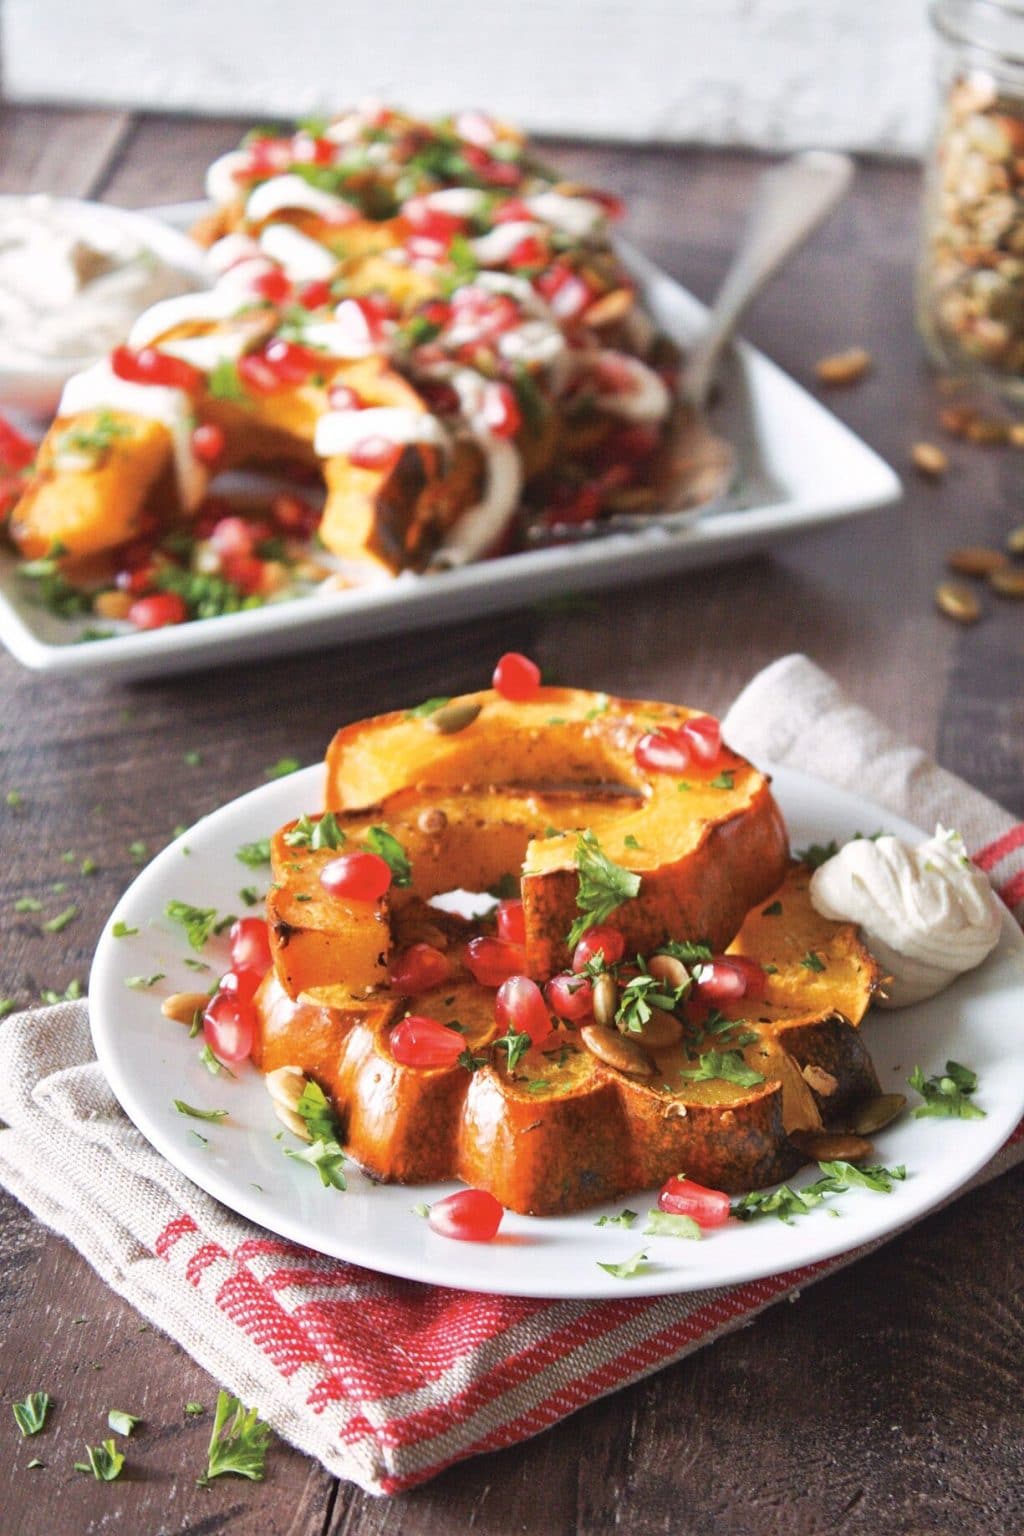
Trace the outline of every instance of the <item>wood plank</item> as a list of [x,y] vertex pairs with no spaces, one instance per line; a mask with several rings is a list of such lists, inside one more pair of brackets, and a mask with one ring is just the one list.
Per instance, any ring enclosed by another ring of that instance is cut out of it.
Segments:
[[0,192],[9,193],[41,190],[55,194],[88,198],[93,196],[107,168],[130,130],[130,114],[110,110],[80,111],[0,106]]

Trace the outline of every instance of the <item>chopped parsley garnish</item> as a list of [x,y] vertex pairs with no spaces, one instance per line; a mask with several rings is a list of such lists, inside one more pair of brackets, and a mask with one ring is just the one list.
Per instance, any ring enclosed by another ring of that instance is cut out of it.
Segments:
[[647,1214],[647,1222],[643,1230],[643,1235],[668,1236],[693,1240],[700,1240],[702,1236],[702,1228],[693,1218],[686,1215],[667,1212],[657,1209],[650,1209]]
[[176,565],[169,564],[158,569],[154,577],[154,584],[161,591],[175,593],[183,600],[192,619],[202,619],[250,610],[264,605],[265,599],[258,593],[247,594],[239,586],[219,575],[199,572]]
[[254,887],[248,886],[240,889],[239,896],[243,903],[247,906],[251,907],[257,905],[260,899],[260,892]]
[[37,1434],[43,1429],[48,1411],[51,1405],[51,1400],[48,1393],[44,1391],[30,1393],[24,1401],[12,1404],[12,1410],[22,1436],[27,1437]]
[[578,834],[575,850],[575,861],[579,876],[576,904],[580,911],[567,936],[568,947],[573,949],[587,929],[601,923],[626,900],[634,898],[640,890],[641,876],[613,863],[602,850],[594,833],[588,830]]
[[825,963],[816,952],[810,951],[800,960],[800,965],[807,970],[818,973],[824,972],[826,968]]
[[486,1063],[486,1057],[482,1055],[475,1055],[468,1046],[457,1056],[456,1063],[472,1074]]
[[51,1005],[66,1001],[79,1000],[83,994],[82,983],[77,979],[73,979],[63,992],[48,988],[41,989],[40,996],[41,1001]]
[[766,1081],[763,1075],[747,1065],[738,1049],[721,1052],[713,1050],[700,1055],[698,1069],[681,1071],[680,1076],[692,1081],[719,1080],[729,1082],[741,1087],[754,1087]]
[[235,363],[231,359],[223,358],[217,362],[207,379],[207,388],[211,397],[237,402],[245,402],[247,396]]
[[300,769],[301,765],[298,759],[286,756],[279,759],[273,764],[267,766],[264,770],[265,779],[274,780],[288,776]]
[[62,932],[80,914],[77,905],[71,904],[41,926],[44,932],[55,934]]
[[173,1104],[179,1114],[204,1121],[218,1122],[228,1117],[229,1111],[224,1109],[204,1110],[195,1107],[180,1099],[174,1099]]
[[116,439],[131,435],[130,428],[116,420],[109,410],[101,410],[96,416],[94,424],[90,428],[80,427],[72,428],[62,433],[54,446],[57,453],[77,452],[89,455],[98,455],[107,451]]
[[269,837],[240,845],[235,852],[236,859],[249,867],[256,868],[270,863],[271,858]]
[[382,826],[374,825],[369,828],[364,841],[366,849],[382,858],[391,871],[393,884],[397,887],[406,887],[411,884],[412,866],[404,847],[395,837]]
[[[205,1043],[199,1052],[199,1060],[213,1076],[217,1076],[223,1071],[230,1077],[236,1076],[226,1064],[222,1062],[216,1057],[208,1043]],[[194,1031],[198,1034],[198,1026],[202,1026],[200,1018]]]
[[631,834],[627,834],[624,839],[624,847],[633,850],[639,850],[642,846],[636,837]]
[[124,986],[136,990],[147,990],[165,977],[165,973],[159,972],[147,976],[141,975],[128,976],[124,978]]
[[113,1438],[104,1441],[96,1447],[85,1446],[88,1462],[78,1462],[74,1464],[76,1470],[87,1474],[91,1473],[96,1480],[108,1482],[115,1480],[120,1476],[125,1460],[124,1455],[117,1451]]
[[124,1436],[130,1436],[136,1424],[140,1423],[142,1418],[120,1410],[112,1409],[108,1413],[108,1427],[115,1432]]
[[336,1140],[317,1138],[312,1144],[299,1150],[284,1147],[285,1155],[294,1160],[314,1167],[324,1188],[333,1188],[344,1191],[347,1186],[342,1167],[345,1160],[343,1150]]
[[185,902],[171,899],[165,907],[165,916],[184,927],[189,946],[197,951],[201,951],[218,926],[218,914],[215,908],[200,908]]
[[829,1195],[846,1192],[853,1184],[883,1193],[890,1193],[894,1182],[906,1179],[906,1169],[901,1165],[890,1169],[880,1166],[857,1168],[846,1162],[820,1162],[823,1177],[811,1184],[795,1189],[786,1183],[770,1191],[752,1191],[732,1203],[731,1214],[743,1222],[771,1215],[790,1225],[794,1217],[804,1214],[821,1204]]
[[424,1202],[419,1202],[411,1208],[411,1213],[423,1218],[428,1218],[430,1211],[430,1205]]
[[987,1114],[971,1098],[978,1085],[977,1073],[953,1060],[947,1060],[944,1074],[936,1074],[926,1079],[920,1067],[916,1065],[907,1083],[926,1101],[914,1109],[915,1118],[931,1117],[944,1118],[981,1119]]
[[711,788],[723,790],[732,790],[734,787],[735,770],[723,770],[708,782]]
[[812,869],[816,869],[839,852],[837,840],[832,840],[826,844],[813,843],[801,850],[794,850],[794,857],[799,861]]
[[673,1012],[691,987],[689,979],[678,987],[666,986],[665,982],[649,974],[641,974],[631,979],[622,990],[616,1016],[616,1022],[630,1032],[640,1033],[652,1016],[652,1008],[656,1007],[668,1012]]
[[775,916],[782,915],[783,909],[782,904],[780,900],[775,900],[762,909],[761,915],[766,916]]
[[639,1213],[626,1208],[615,1215],[604,1215],[597,1219],[594,1224],[601,1227],[606,1226],[613,1226],[627,1228],[633,1227]]
[[[218,1394],[214,1423],[208,1450],[207,1469],[201,1482],[229,1473],[255,1480],[263,1480],[266,1453],[271,1432],[270,1427],[259,1419],[255,1408],[246,1409],[237,1398],[222,1390]],[[193,1412],[200,1405],[187,1405],[186,1412]]]
[[506,1051],[507,1057],[506,1068],[511,1072],[532,1043],[529,1033],[511,1030],[493,1041],[493,1045],[502,1047]]
[[639,1273],[645,1268],[648,1256],[645,1250],[640,1250],[627,1259],[617,1264],[599,1261],[597,1265],[617,1279],[624,1279],[632,1277]]
[[405,719],[416,719],[427,718],[451,702],[450,697],[446,696],[438,696],[429,698],[418,705],[406,711]]
[[337,1121],[330,1103],[317,1082],[308,1080],[295,1106],[295,1111],[304,1122],[313,1142],[336,1143],[338,1135]]
[[289,847],[306,847],[314,851],[321,849],[336,850],[342,847],[347,840],[346,834],[338,824],[334,812],[326,811],[318,818],[312,818],[305,813],[301,816],[293,828],[284,834],[283,840]]
[[683,965],[690,967],[698,964],[710,962],[712,958],[712,950],[708,945],[696,942],[671,940],[659,945],[655,953],[667,955],[679,960]]

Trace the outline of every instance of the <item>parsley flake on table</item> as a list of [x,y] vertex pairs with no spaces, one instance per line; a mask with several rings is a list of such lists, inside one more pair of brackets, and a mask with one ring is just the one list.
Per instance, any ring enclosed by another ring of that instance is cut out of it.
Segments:
[[16,1009],[17,1003],[14,998],[6,997],[0,999],[0,1018],[6,1017]]
[[613,863],[603,851],[594,833],[587,829],[577,836],[575,851],[575,862],[579,879],[576,902],[580,914],[573,923],[567,936],[567,944],[571,950],[588,929],[601,923],[626,900],[634,898],[640,890],[641,876]]
[[256,868],[271,863],[270,838],[264,838],[243,844],[235,850],[235,858],[249,867]]
[[936,1074],[926,1079],[920,1067],[916,1065],[907,1082],[926,1101],[914,1109],[914,1117],[977,1119],[985,1118],[986,1112],[975,1103],[972,1097],[978,1086],[977,1074],[972,1070],[952,1060],[947,1060],[944,1074]]
[[614,1215],[606,1214],[596,1219],[594,1225],[601,1227],[606,1226],[613,1226],[627,1228],[631,1228],[637,1219],[638,1213],[627,1208]]
[[113,1438],[104,1441],[97,1447],[86,1446],[87,1463],[75,1463],[75,1469],[84,1473],[91,1473],[97,1481],[113,1481],[119,1477],[124,1466],[125,1458],[123,1454],[117,1451]]
[[148,845],[144,840],[138,839],[129,844],[128,852],[133,862],[140,863],[144,862],[148,855]]
[[43,1390],[29,1394],[24,1401],[12,1404],[12,1411],[22,1436],[27,1437],[37,1434],[44,1428],[46,1418],[52,1401],[48,1393]]
[[14,910],[18,913],[38,912],[42,910],[42,902],[36,898],[26,896],[17,899],[14,904]]
[[196,1417],[204,1414],[206,1410],[204,1405],[196,1401],[190,1401],[185,1404],[183,1411],[186,1416],[192,1417]]
[[140,1416],[135,1416],[121,1410],[111,1409],[108,1413],[108,1425],[111,1430],[126,1437],[130,1436],[135,1426],[142,1421]]
[[246,1409],[239,1399],[222,1390],[218,1394],[213,1428],[207,1454],[207,1472],[198,1480],[201,1484],[224,1474],[232,1474],[255,1480],[263,1480],[266,1452],[271,1433],[270,1427],[259,1419],[255,1408]]
[[385,827],[374,825],[369,828],[364,840],[366,849],[383,859],[391,871],[393,884],[397,887],[408,887],[412,882],[412,866],[404,847]]
[[176,1110],[179,1114],[205,1121],[218,1122],[224,1119],[229,1115],[229,1111],[225,1109],[203,1110],[195,1107],[182,1100],[176,1098],[172,1101]]
[[195,950],[201,950],[214,932],[219,922],[217,910],[213,908],[201,908],[182,901],[172,899],[165,905],[165,916],[184,927],[188,944]]
[[61,932],[79,916],[79,909],[77,905],[71,904],[52,918],[42,924],[43,931],[47,933],[56,934]]
[[598,1266],[614,1277],[620,1279],[630,1278],[643,1271],[646,1266],[648,1256],[646,1250],[639,1250],[628,1259],[617,1264],[607,1262],[597,1261]]
[[743,1087],[757,1086],[765,1081],[763,1074],[748,1066],[738,1050],[728,1050],[721,1052],[714,1050],[700,1055],[698,1069],[680,1071],[680,1076],[691,1081],[721,1080]]
[[659,1209],[650,1209],[647,1214],[647,1222],[643,1230],[643,1235],[667,1236],[691,1240],[700,1240],[702,1236],[702,1228],[691,1216],[663,1211]]
[[5,796],[6,804],[10,809],[17,811],[23,808],[24,800],[22,793],[16,789],[12,789],[7,791]]

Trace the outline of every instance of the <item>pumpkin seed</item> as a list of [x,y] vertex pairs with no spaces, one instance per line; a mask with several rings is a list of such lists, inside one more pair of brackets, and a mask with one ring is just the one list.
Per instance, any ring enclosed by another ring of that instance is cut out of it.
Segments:
[[688,974],[684,965],[676,956],[656,954],[649,958],[647,967],[650,974],[674,989],[684,986],[688,979]]
[[1024,422],[1015,422],[1010,425],[1008,432],[1008,437],[1011,444],[1015,447],[1024,447]]
[[427,807],[419,815],[417,819],[418,830],[428,836],[437,836],[444,832],[448,825],[448,819],[444,810],[439,807]]
[[949,468],[949,457],[938,445],[925,441],[913,443],[911,450],[911,460],[915,468],[922,474],[931,478],[937,478],[946,474]]
[[824,1131],[820,1132],[793,1132],[790,1139],[810,1158],[819,1161],[843,1161],[856,1163],[864,1160],[873,1154],[873,1144],[865,1137],[849,1133]]
[[609,1029],[614,1025],[619,1002],[619,989],[613,976],[608,972],[603,972],[594,980],[592,995],[592,1010],[596,1024]]
[[652,1059],[640,1045],[618,1033],[618,1031],[595,1023],[583,1026],[580,1033],[584,1045],[590,1053],[609,1067],[630,1075],[648,1077],[654,1075],[656,1068]]
[[439,709],[426,718],[424,722],[428,729],[443,735],[459,733],[473,723],[479,715],[482,707],[478,701],[464,700],[451,703]]
[[985,576],[1008,565],[1007,556],[1000,550],[985,546],[967,546],[952,551],[947,557],[947,564],[950,569],[962,574],[974,576]]
[[1001,569],[990,571],[988,579],[993,590],[1001,596],[1017,599],[1024,599],[1024,568],[1015,569]]
[[854,347],[842,352],[820,359],[815,366],[815,372],[819,382],[832,386],[840,386],[852,384],[862,378],[870,368],[872,359],[870,354],[865,348]]
[[974,623],[980,618],[981,612],[980,604],[973,592],[962,583],[944,582],[938,585],[935,592],[936,603],[942,612],[957,622],[964,624]]
[[1016,555],[1024,555],[1024,525],[1020,525],[1014,529],[1007,535],[1006,546],[1009,552]]
[[817,1064],[807,1063],[802,1070],[802,1076],[812,1090],[822,1097],[829,1097],[837,1091],[838,1082],[835,1076]]
[[877,1096],[866,1101],[857,1107],[851,1121],[851,1130],[858,1135],[869,1136],[880,1130],[893,1121],[906,1108],[907,1098],[899,1093],[890,1093]]
[[[656,1007],[652,1007],[650,1017],[637,1029],[628,1030],[629,1038],[652,1050],[662,1050],[678,1043],[682,1036],[683,1030],[681,1022],[673,1014]],[[618,1026],[625,1032],[623,1026]]]

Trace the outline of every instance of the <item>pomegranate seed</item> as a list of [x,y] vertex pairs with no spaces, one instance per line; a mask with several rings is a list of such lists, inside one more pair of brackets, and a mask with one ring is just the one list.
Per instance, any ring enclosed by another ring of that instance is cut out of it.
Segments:
[[348,456],[351,463],[357,467],[374,470],[389,467],[398,455],[399,450],[397,445],[382,436],[370,436],[355,443],[349,451]]
[[767,984],[767,974],[758,962],[749,957],[730,953],[730,954],[713,957],[718,961],[738,971],[744,979],[745,985],[744,995],[752,999],[759,999],[764,996]]
[[232,994],[244,1002],[251,1002],[262,981],[262,973],[255,970],[232,970],[225,973],[220,980],[218,990]]
[[233,969],[237,971],[254,971],[262,976],[272,963],[272,959],[267,922],[262,918],[251,916],[237,919],[229,929],[229,951]]
[[354,852],[349,854],[343,854],[326,865],[320,872],[320,884],[332,896],[364,901],[379,901],[391,887],[392,872],[385,860],[378,855],[366,852]]
[[256,1014],[252,1003],[231,992],[220,990],[214,996],[205,1011],[203,1019],[204,1038],[214,1055],[229,1066],[249,1058],[255,1036]]
[[418,387],[425,402],[433,413],[443,415],[453,414],[460,409],[460,398],[456,389],[448,381],[434,380],[425,382]]
[[637,375],[631,361],[622,355],[608,352],[598,356],[594,365],[594,380],[600,393],[627,394],[635,393],[639,386]]
[[237,369],[240,380],[246,389],[255,395],[268,396],[280,392],[287,386],[261,353],[251,353],[242,356],[238,361]]
[[511,198],[502,202],[491,216],[493,224],[498,224],[510,222],[531,222],[535,221],[535,215],[526,202],[520,198]]
[[479,985],[496,988],[511,977],[524,971],[526,958],[523,946],[498,938],[483,937],[470,940],[465,951],[465,964]]
[[465,233],[467,226],[466,219],[431,205],[425,199],[413,197],[404,204],[402,212],[417,236],[424,237],[438,242],[446,248],[455,236]]
[[264,585],[265,562],[254,555],[236,554],[222,558],[221,571],[223,578],[248,596],[258,594]]
[[625,213],[625,203],[621,198],[613,194],[597,189],[587,188],[584,195],[590,200],[598,203],[603,209],[607,217],[614,221],[622,220]]
[[322,308],[329,304],[333,297],[330,283],[325,280],[313,280],[306,283],[298,290],[297,297],[299,303],[303,308],[312,311]]
[[34,460],[37,446],[29,439],[19,432],[8,422],[0,416],[0,465],[9,470],[16,470],[24,468]]
[[254,140],[248,146],[249,163],[248,174],[252,177],[266,177],[274,175],[285,169],[292,163],[293,155],[292,140],[276,137],[266,137]]
[[543,994],[535,982],[523,975],[514,975],[503,982],[498,990],[495,1001],[495,1015],[499,1025],[509,1032],[527,1033],[535,1045],[546,1039],[552,1029],[551,1021]]
[[621,960],[625,952],[625,938],[619,930],[605,925],[598,925],[589,929],[578,942],[573,952],[572,969],[575,973],[581,972],[600,953],[606,967],[616,964]]
[[445,954],[427,943],[417,943],[392,958],[389,970],[389,985],[395,990],[407,995],[413,995],[439,985],[451,975],[451,964]]
[[481,1242],[491,1241],[496,1235],[505,1210],[490,1192],[474,1189],[465,1189],[454,1192],[431,1205],[428,1216],[428,1223],[432,1231],[442,1236],[457,1240]]
[[448,246],[444,241],[418,234],[413,234],[406,240],[405,247],[411,257],[418,260],[424,260],[430,262],[438,262],[444,259]]
[[219,520],[214,527],[209,537],[218,554],[223,557],[246,556],[252,553],[256,539],[254,525],[247,520],[237,515],[230,515]]
[[417,1068],[442,1068],[455,1066],[465,1046],[463,1037],[434,1018],[420,1015],[409,1015],[392,1028],[389,1035],[389,1046],[392,1056],[399,1064]]
[[137,596],[141,596],[153,590],[157,569],[156,563],[151,558],[118,571],[113,582],[118,590]]
[[355,391],[345,384],[335,383],[329,387],[327,395],[327,403],[331,410],[338,411],[356,410],[364,408],[364,403],[361,397]]
[[553,313],[561,320],[570,321],[582,315],[594,296],[585,281],[571,268],[558,262],[535,280],[535,286],[551,307]]
[[110,357],[110,366],[115,374],[126,381],[146,385],[156,385],[179,389],[192,393],[198,392],[205,385],[205,376],[201,371],[183,360],[161,352],[153,347],[145,347],[136,351],[124,345],[114,349]]
[[593,993],[590,979],[567,972],[554,976],[545,986],[545,995],[549,1008],[560,1018],[574,1022],[592,1015]]
[[659,428],[642,424],[634,424],[619,429],[610,436],[606,445],[612,462],[624,460],[630,463],[635,463],[647,458],[657,449],[661,441],[661,432]]
[[541,267],[547,262],[549,253],[546,244],[536,236],[530,235],[519,241],[506,258],[506,265],[510,267]]
[[333,164],[337,146],[329,139],[300,132],[292,139],[292,152],[294,160],[299,163],[326,166]]
[[747,979],[744,971],[725,957],[717,956],[694,971],[695,988],[701,997],[715,1002],[742,998],[747,993]]
[[138,598],[131,606],[128,613],[128,620],[139,629],[148,630],[184,623],[189,617],[188,610],[183,598],[177,594],[169,592],[160,592]]
[[491,381],[484,387],[481,409],[481,416],[491,434],[500,439],[513,438],[522,426],[522,416],[515,393],[507,383]]
[[650,771],[677,774],[685,772],[690,765],[691,753],[687,741],[675,730],[665,728],[659,731],[641,736],[634,748],[634,758],[639,766]]
[[575,493],[569,500],[560,502],[548,515],[548,521],[553,527],[561,524],[580,525],[592,522],[598,517],[601,511],[603,498],[601,484],[589,483],[578,487]]
[[286,384],[302,384],[322,366],[322,357],[312,350],[293,342],[275,338],[268,342],[264,350],[264,357],[277,376]]
[[525,702],[537,697],[541,684],[541,672],[537,664],[521,653],[508,652],[499,659],[492,676],[493,688],[504,698],[513,702]]
[[681,729],[681,735],[685,738],[694,757],[699,761],[706,764],[714,763],[721,754],[721,728],[718,719],[708,715],[699,715],[685,722]]
[[513,943],[525,944],[525,917],[522,900],[507,899],[500,901],[497,910],[497,931],[500,938]]
[[319,525],[320,517],[318,510],[300,497],[286,493],[279,493],[273,499],[271,506],[272,515],[277,526],[287,533],[306,538],[310,537]]
[[706,1187],[686,1178],[672,1177],[665,1184],[659,1193],[657,1204],[659,1209],[670,1213],[689,1216],[703,1228],[714,1228],[722,1225],[729,1219],[731,1208],[730,1198],[727,1194]]
[[487,148],[496,142],[497,134],[493,120],[486,114],[477,109],[464,109],[457,114],[454,123],[455,130],[459,137],[468,143],[480,147]]
[[192,452],[197,459],[204,463],[215,463],[223,453],[226,443],[225,435],[221,427],[214,423],[199,424],[193,431],[191,439]]
[[395,309],[389,300],[370,295],[358,298],[347,298],[336,307],[335,318],[352,341],[368,344],[376,344],[383,338],[385,322],[395,318]]
[[255,295],[278,307],[287,303],[291,295],[291,283],[282,270],[274,268],[270,270],[260,272],[251,279],[250,288]]
[[208,538],[216,525],[222,518],[232,515],[232,506],[227,497],[209,494],[200,504],[193,527],[196,538]]

